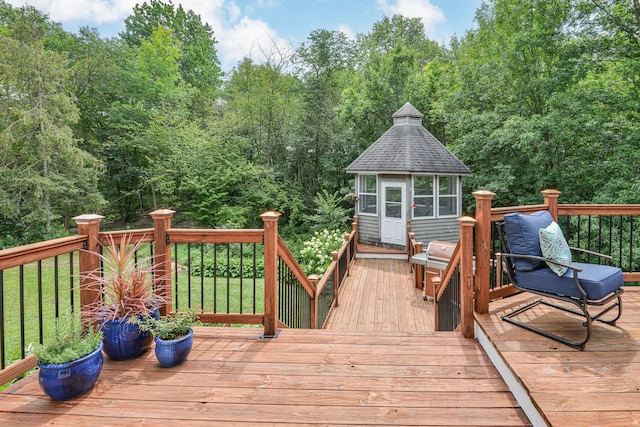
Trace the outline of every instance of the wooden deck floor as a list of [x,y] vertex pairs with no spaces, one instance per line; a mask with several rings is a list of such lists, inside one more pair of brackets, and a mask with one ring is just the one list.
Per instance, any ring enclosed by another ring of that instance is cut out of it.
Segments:
[[349,275],[340,288],[339,306],[334,309],[325,327],[330,330],[353,331],[434,331],[433,301],[423,301],[421,290],[415,288],[411,264],[405,260],[381,259],[356,259],[352,265]]
[[[492,361],[476,340],[464,339],[453,332],[433,332],[427,328],[432,302],[424,302],[412,285],[407,261],[366,259],[356,261],[342,290],[342,302],[329,324],[331,330],[283,330],[277,339],[260,339],[261,328],[197,328],[194,349],[185,365],[171,369],[160,368],[151,352],[136,360],[116,362],[107,360],[96,387],[88,394],[69,402],[51,402],[39,388],[36,372],[0,393],[0,425],[180,425],[261,426],[292,425],[459,425],[522,426],[530,423]],[[500,320],[501,314],[533,298],[524,294],[491,303],[489,315],[477,316],[478,326],[505,362],[508,384],[520,387],[544,423],[555,426],[640,426],[640,288],[628,288],[623,296],[623,314],[616,327],[597,323],[585,351],[578,351]],[[540,306],[530,313],[530,320],[566,333],[574,332],[576,319]]]
[[[615,327],[597,322],[594,326],[592,336],[584,351],[576,350],[500,320],[502,314],[534,298],[530,295],[524,294],[491,303],[489,314],[476,317],[482,328],[508,365],[515,378],[524,388],[549,424],[555,426],[640,426],[640,288],[628,287],[622,297],[623,303],[622,316]],[[536,322],[539,326],[552,329],[558,333],[568,335],[584,328],[576,327],[578,318],[539,306],[528,313],[529,319],[519,316],[521,320]]]
[[173,426],[226,425],[268,426],[283,425],[409,425],[414,426],[451,425],[522,426],[528,422],[523,412],[515,407],[515,400],[488,358],[475,342],[449,333],[340,332],[321,330],[283,330],[277,339],[260,339],[260,329],[242,328],[198,328],[194,336],[194,349],[186,363],[173,369],[160,368],[152,351],[135,360],[114,362],[107,359],[95,388],[85,395],[68,402],[51,402],[41,391],[34,373],[0,393],[0,425],[169,425]]

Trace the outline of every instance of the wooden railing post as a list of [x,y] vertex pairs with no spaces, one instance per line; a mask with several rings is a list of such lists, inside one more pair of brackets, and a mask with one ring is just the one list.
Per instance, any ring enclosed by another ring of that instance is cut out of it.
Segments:
[[340,271],[340,267],[338,258],[339,252],[334,250],[331,254],[333,260],[336,266],[334,270],[334,293],[335,307],[338,307],[339,303],[339,299]]
[[87,278],[89,273],[96,271],[100,268],[100,243],[99,236],[100,222],[105,217],[94,214],[86,214],[71,218],[77,223],[79,235],[83,235],[87,237],[85,250],[79,253],[80,296],[81,314],[85,311],[84,309],[95,301],[99,294],[98,289],[94,289],[91,279]]
[[544,197],[544,203],[547,207],[555,222],[559,221],[558,220],[558,199],[561,192],[557,190],[551,189],[546,189],[541,192]]
[[277,263],[278,219],[280,214],[276,212],[270,211],[262,214],[261,217],[264,223],[264,322],[263,320],[264,331],[263,336],[266,338],[273,338],[277,336],[277,328],[278,320],[277,316],[278,310],[277,287],[277,276],[278,272]]
[[318,289],[318,275],[312,274],[307,277],[313,286],[313,288],[315,291],[313,298],[310,302],[310,318],[311,324],[310,329],[317,329],[317,314],[318,296],[319,298]]
[[352,228],[354,232],[354,244],[355,252],[357,253],[359,238],[358,227],[358,216],[356,215],[352,224]]
[[344,235],[344,239],[346,243],[345,251],[346,253],[347,264],[347,268],[346,275],[350,275],[350,270],[352,255],[351,251],[350,238],[350,233],[345,233]]
[[[414,268],[414,277],[415,287],[418,289],[423,289],[425,285],[426,287],[424,270],[426,267],[421,264],[415,263],[417,264],[412,264]],[[420,254],[423,249],[423,242],[416,242],[415,250],[415,254]]]
[[476,220],[466,216],[458,219],[460,226],[460,240],[461,260],[460,264],[461,290],[461,331],[464,337],[469,338],[474,338],[474,283],[473,260],[473,230]]
[[149,213],[154,221],[154,267],[153,272],[155,285],[159,287],[161,297],[165,300],[165,304],[159,308],[160,314],[163,316],[171,312],[172,303],[171,260],[171,247],[167,237],[167,231],[171,226],[171,220],[175,211],[167,209],[162,209]]
[[476,229],[475,252],[476,259],[475,280],[475,311],[481,314],[488,314],[489,306],[490,271],[491,265],[491,203],[495,193],[488,191],[482,190],[472,193],[476,200]]

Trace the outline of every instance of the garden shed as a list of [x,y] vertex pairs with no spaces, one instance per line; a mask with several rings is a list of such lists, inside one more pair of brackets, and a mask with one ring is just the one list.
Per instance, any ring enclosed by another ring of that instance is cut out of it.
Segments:
[[407,222],[411,220],[411,229],[417,240],[426,244],[433,240],[457,241],[459,236],[459,225],[457,220],[462,210],[462,177],[470,175],[472,171],[464,164],[422,125],[423,114],[408,102],[393,115],[393,126],[389,129],[346,168],[347,172],[355,174],[356,192],[358,199],[356,210],[359,221],[359,242],[367,244],[404,249],[407,243]]

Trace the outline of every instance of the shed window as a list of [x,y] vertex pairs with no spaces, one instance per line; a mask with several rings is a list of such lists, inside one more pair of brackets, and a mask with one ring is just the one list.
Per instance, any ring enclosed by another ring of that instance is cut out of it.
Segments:
[[414,202],[413,217],[417,218],[434,217],[434,176],[414,176],[413,185]]
[[439,208],[438,213],[439,216],[453,216],[457,215],[457,210],[458,202],[457,204],[458,195],[457,176],[439,176],[438,203]]
[[413,178],[413,218],[429,218],[453,216],[457,216],[458,198],[458,176],[451,176],[414,175]]
[[377,175],[359,175],[359,212],[369,214],[377,214]]

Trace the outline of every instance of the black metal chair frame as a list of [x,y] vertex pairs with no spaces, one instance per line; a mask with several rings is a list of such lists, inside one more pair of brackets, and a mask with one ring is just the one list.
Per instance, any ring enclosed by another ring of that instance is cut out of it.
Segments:
[[[504,229],[504,221],[496,224],[502,252],[496,255],[503,264],[509,279],[515,288],[522,291],[540,295],[542,298],[533,301],[502,316],[503,320],[564,344],[580,350],[584,349],[591,336],[593,320],[612,325],[620,318],[622,312],[621,295],[624,291],[621,287],[600,300],[589,300],[586,292],[582,286],[578,277],[578,273],[583,270],[578,267],[537,256],[513,254],[509,253],[508,245]],[[574,283],[581,297],[577,297],[542,291],[519,286],[516,279],[514,263],[514,258],[537,260],[552,263],[569,268],[573,273]],[[581,324],[586,328],[586,337],[582,340],[572,340],[517,320],[514,317],[540,304],[551,307],[583,317],[585,321]],[[610,264],[611,256],[587,250],[571,247],[572,252],[578,252],[595,256],[604,259],[606,265]],[[600,317],[617,307],[617,315],[611,321]],[[577,306],[578,310],[547,300],[551,299],[565,302]],[[603,307],[596,315],[589,314],[588,307]]]

